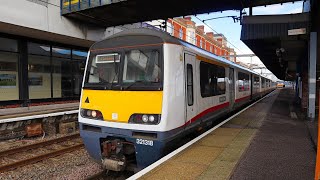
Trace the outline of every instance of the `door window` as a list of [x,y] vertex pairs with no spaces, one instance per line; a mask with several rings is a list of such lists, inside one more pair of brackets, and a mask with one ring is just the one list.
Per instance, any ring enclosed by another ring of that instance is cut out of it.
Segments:
[[194,98],[193,97],[193,71],[192,66],[191,64],[187,64],[187,95],[188,105],[191,106],[193,105]]

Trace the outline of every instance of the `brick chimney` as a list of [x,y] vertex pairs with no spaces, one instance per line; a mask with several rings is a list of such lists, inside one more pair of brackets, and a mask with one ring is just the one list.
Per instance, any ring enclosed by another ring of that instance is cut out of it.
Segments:
[[190,21],[191,21],[191,17],[187,16],[189,17],[184,17],[185,20]]
[[214,37],[214,33],[212,32],[207,32],[206,34],[208,37],[213,39]]
[[199,25],[201,26],[197,26],[197,30],[198,29],[202,32],[204,32],[204,25]]

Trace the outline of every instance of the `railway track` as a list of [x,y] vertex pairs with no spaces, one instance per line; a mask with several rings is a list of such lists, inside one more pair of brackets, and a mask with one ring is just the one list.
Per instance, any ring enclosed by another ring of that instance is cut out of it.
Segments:
[[32,164],[46,159],[64,154],[73,151],[78,150],[84,146],[80,138],[79,134],[74,134],[76,135],[72,135],[54,139],[42,142],[32,144],[12,149],[9,149],[4,151],[0,151],[0,172],[2,172],[13,169],[30,164]]

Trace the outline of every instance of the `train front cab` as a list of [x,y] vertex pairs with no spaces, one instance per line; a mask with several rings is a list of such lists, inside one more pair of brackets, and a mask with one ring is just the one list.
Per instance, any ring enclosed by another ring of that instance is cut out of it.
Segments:
[[[139,47],[107,49],[101,48],[99,43],[91,49],[86,72],[82,93],[79,116],[80,133],[88,153],[98,162],[106,166],[106,164],[121,164],[121,166],[111,167],[105,167],[108,169],[119,171],[129,163],[135,161],[140,169],[150,164],[160,158],[163,154],[164,141],[161,140],[166,138],[166,134],[162,133],[165,125],[161,120],[165,114],[163,114],[163,96],[164,92],[163,67],[163,45]],[[103,46],[111,46],[107,40]],[[135,38],[133,42],[142,42]],[[117,44],[117,39],[112,41]],[[123,37],[119,37],[120,42]],[[148,40],[153,39],[148,37]]]

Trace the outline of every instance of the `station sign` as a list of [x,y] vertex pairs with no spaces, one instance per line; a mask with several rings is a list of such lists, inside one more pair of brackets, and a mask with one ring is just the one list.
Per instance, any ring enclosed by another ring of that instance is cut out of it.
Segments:
[[300,28],[298,29],[294,29],[288,30],[288,34],[289,36],[293,35],[297,35],[306,34],[306,28]]

